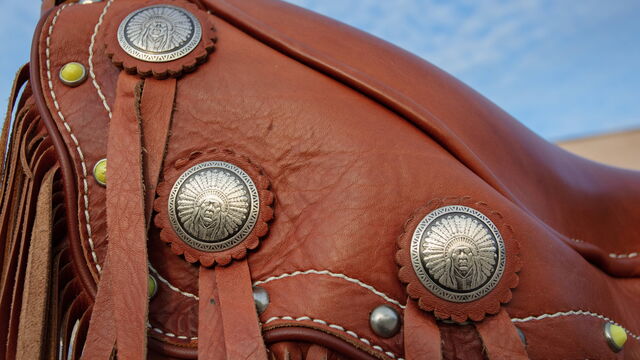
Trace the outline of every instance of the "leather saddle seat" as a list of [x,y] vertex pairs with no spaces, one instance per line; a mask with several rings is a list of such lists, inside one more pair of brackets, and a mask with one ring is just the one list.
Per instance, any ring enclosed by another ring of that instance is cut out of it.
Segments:
[[[202,327],[223,328],[228,359],[232,347],[230,319],[243,318],[242,309],[222,308],[222,322],[202,324],[201,266],[180,256],[162,238],[161,217],[167,206],[158,203],[174,184],[169,180],[182,165],[221,151],[245,159],[269,180],[273,201],[273,218],[258,247],[245,253],[252,286],[262,287],[269,295],[269,305],[258,317],[261,334],[273,358],[418,358],[440,352],[443,358],[516,358],[514,346],[531,358],[633,358],[640,355],[640,255],[640,173],[606,166],[571,155],[537,136],[481,95],[431,64],[388,43],[309,11],[275,0],[204,0],[194,3],[216,30],[215,49],[204,62],[177,77],[124,75],[145,83],[141,102],[148,84],[175,81],[169,131],[159,173],[158,193],[148,229],[147,249],[150,275],[157,281],[158,290],[148,305],[149,358],[202,358],[205,347],[213,353],[225,348],[217,343],[202,344]],[[107,220],[109,179],[106,187],[95,181],[90,169],[109,152],[110,129],[121,110],[116,107],[123,71],[107,45],[118,29],[117,16],[147,5],[141,1],[112,0],[88,4],[61,4],[45,13],[35,33],[29,86],[42,120],[41,132],[54,147],[64,189],[66,216],[65,247],[50,271],[70,279],[64,289],[52,285],[52,292],[61,292],[58,314],[49,331],[49,348],[80,358],[85,340],[90,341],[90,322],[110,243]],[[496,223],[507,243],[507,252],[506,285],[485,296],[494,303],[475,307],[461,318],[455,301],[436,307],[411,291],[412,283],[402,276],[403,238],[414,231],[415,221],[432,209],[458,204],[476,209]],[[403,317],[403,329],[383,338],[369,325],[372,310],[385,304]],[[79,62],[89,70],[88,80],[76,87],[67,87],[56,78],[60,68],[70,62]],[[601,329],[609,322],[624,327],[629,338],[622,352],[612,353]],[[2,311],[6,319],[14,319],[2,333],[21,345],[16,316]],[[2,291],[9,304],[16,291],[9,281]],[[155,125],[153,118],[141,125],[146,136]],[[436,352],[430,352],[429,334],[436,334]],[[8,359],[15,356],[16,346],[2,348]],[[516,331],[527,340],[524,344],[511,342]],[[154,1],[182,7],[187,1]],[[115,298],[128,287],[113,286]],[[225,296],[214,287],[212,299]],[[169,99],[158,96],[158,109]]]

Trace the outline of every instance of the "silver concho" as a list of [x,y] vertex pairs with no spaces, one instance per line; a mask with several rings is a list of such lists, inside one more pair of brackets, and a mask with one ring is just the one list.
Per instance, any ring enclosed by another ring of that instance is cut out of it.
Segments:
[[180,176],[174,185],[169,196],[168,209],[170,222],[173,228],[181,239],[193,248],[207,252],[214,252],[226,250],[238,244],[249,235],[256,223],[259,212],[259,198],[258,191],[254,183],[247,173],[235,165],[221,161],[210,161],[193,166]]
[[411,259],[413,267],[422,284],[435,295],[443,299],[454,302],[469,302],[485,296],[497,285],[504,271],[506,259],[504,242],[499,231],[490,219],[475,209],[464,206],[447,206],[436,209],[423,218],[414,232],[411,243]]
[[202,28],[197,18],[189,12],[179,7],[168,5],[153,5],[135,11],[128,15],[120,24],[118,30],[118,41],[122,49],[130,55],[138,59],[149,62],[166,62],[181,58],[191,52],[200,42],[202,35]]

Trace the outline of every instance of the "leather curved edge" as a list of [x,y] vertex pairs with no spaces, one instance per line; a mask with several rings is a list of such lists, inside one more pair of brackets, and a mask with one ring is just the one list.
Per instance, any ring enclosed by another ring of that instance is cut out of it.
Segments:
[[273,344],[278,342],[291,341],[298,341],[321,345],[348,357],[357,360],[370,360],[378,358],[333,335],[314,329],[305,327],[287,326],[271,328],[263,332],[263,336],[264,340],[267,345]]
[[[37,109],[50,136],[60,164],[64,187],[65,205],[68,214],[78,214],[76,183],[76,178],[71,159],[66,145],[52,116],[46,104],[40,79],[40,53],[39,45],[43,27],[56,7],[53,7],[45,12],[36,26],[32,42],[30,57],[31,66],[30,81]],[[80,242],[79,225],[77,216],[66,216],[67,225],[70,242],[70,248],[73,260],[84,259],[83,251]],[[95,298],[97,287],[87,266],[83,266],[76,261],[72,261],[73,270],[78,274],[83,288],[91,299]]]

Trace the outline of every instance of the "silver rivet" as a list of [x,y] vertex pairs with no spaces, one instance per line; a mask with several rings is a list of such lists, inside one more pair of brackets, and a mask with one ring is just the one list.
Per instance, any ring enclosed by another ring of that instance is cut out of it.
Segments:
[[101,2],[104,0],[81,0],[77,3],[82,4],[89,4]]
[[370,325],[373,331],[380,337],[387,338],[394,336],[399,332],[401,325],[401,320],[400,316],[395,309],[387,305],[380,305],[373,310],[370,315]]
[[253,296],[256,309],[259,315],[265,311],[268,306],[270,301],[268,293],[264,288],[257,286],[253,286]]
[[516,327],[516,328],[518,335],[519,336],[521,341],[525,347],[527,346],[527,342],[526,337],[524,333],[520,328]]

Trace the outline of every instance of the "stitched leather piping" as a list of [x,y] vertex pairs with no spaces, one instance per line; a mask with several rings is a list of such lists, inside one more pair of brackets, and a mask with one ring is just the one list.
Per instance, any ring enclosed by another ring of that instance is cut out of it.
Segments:
[[[53,145],[60,163],[64,187],[64,192],[66,209],[68,214],[77,214],[78,210],[76,184],[76,175],[65,143],[54,120],[53,119],[46,104],[43,92],[40,73],[40,54],[39,47],[42,28],[55,8],[51,8],[44,13],[37,25],[34,34],[30,57],[31,67],[30,81],[32,85],[33,96],[38,110],[41,116],[48,133],[51,137]],[[79,225],[77,216],[66,216],[67,225],[70,242],[70,249],[73,259],[84,259],[84,255],[81,246],[79,232]],[[87,266],[83,266],[77,261],[72,261],[72,265],[74,270],[78,275],[83,288],[91,298],[95,298],[96,290],[96,285],[90,272]]]

